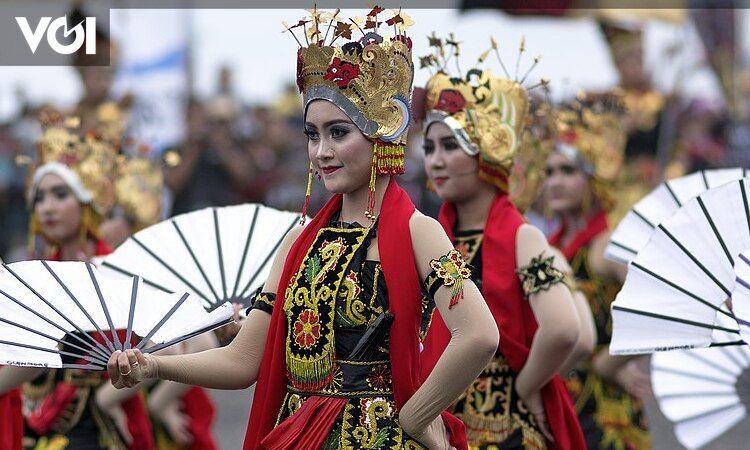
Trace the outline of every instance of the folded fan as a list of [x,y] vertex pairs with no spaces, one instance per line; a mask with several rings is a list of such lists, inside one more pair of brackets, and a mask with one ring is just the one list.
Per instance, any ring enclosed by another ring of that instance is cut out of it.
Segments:
[[646,244],[657,226],[690,200],[708,189],[720,186],[728,182],[740,179],[750,174],[748,169],[736,168],[697,171],[691,174],[662,183],[632,207],[615,229],[605,250],[605,256],[610,259],[624,263],[630,262]]
[[[734,266],[741,251],[750,247],[750,208],[748,204],[748,179],[740,179],[704,192],[688,202],[669,218],[659,224],[648,242],[631,262],[625,283],[612,306],[614,325],[610,351],[614,354],[643,353],[664,350],[681,349],[743,343],[737,323],[745,323],[742,318],[743,305],[734,305],[735,314],[721,307],[729,299],[735,286]],[[726,332],[731,338],[728,342],[720,339],[715,332]],[[719,320],[719,315],[731,319],[729,327]]]
[[[746,346],[724,346],[726,347],[695,349],[670,352],[663,352],[653,355],[651,362],[651,376],[654,394],[660,409],[667,419],[673,422],[675,435],[681,444],[691,450],[702,447],[728,431],[747,416],[750,397],[750,349]],[[720,321],[726,327],[732,327],[731,319],[720,315]],[[724,336],[717,336],[721,340],[732,340],[732,335],[718,331]]]
[[205,209],[177,216],[142,230],[130,238],[103,260],[101,271],[109,275],[141,276],[146,284],[166,292],[189,292],[202,300],[206,309],[210,310],[228,301],[247,305],[254,290],[263,284],[268,275],[273,258],[284,236],[298,223],[299,213],[279,211],[259,204],[245,204],[236,206]]
[[1,264],[4,270],[0,270],[0,365],[8,365],[103,370],[112,352],[135,347],[144,352],[153,352],[228,323],[232,320],[232,307],[228,303],[209,313],[205,311],[199,299],[186,294],[170,294],[144,288],[139,277],[117,280],[103,276],[90,263],[72,262],[27,261],[11,264]]

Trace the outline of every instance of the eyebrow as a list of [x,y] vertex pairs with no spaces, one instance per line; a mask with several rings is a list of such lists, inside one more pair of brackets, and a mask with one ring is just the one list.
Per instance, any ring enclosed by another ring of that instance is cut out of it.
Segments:
[[[349,120],[343,119],[334,119],[323,124],[323,128],[327,128],[333,125],[344,123],[342,124],[349,124],[354,125],[352,124],[354,123]],[[316,127],[313,123],[309,122],[305,122],[305,126],[316,128]]]

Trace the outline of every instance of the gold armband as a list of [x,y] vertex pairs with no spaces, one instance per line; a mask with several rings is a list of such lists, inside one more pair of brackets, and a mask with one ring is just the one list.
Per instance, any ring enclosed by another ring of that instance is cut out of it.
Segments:
[[542,253],[538,257],[534,257],[529,264],[516,270],[521,282],[524,293],[527,297],[542,290],[547,290],[553,285],[564,281],[565,276],[563,272],[553,266],[554,256],[545,257]]

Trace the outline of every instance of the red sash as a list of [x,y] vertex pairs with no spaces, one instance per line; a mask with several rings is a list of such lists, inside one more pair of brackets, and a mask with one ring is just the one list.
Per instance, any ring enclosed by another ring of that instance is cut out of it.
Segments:
[[[492,204],[485,228],[482,244],[482,285],[483,295],[497,324],[500,335],[499,348],[512,370],[518,374],[526,363],[534,335],[538,326],[528,301],[524,295],[516,273],[516,236],[518,229],[526,221],[504,193],[499,190]],[[586,447],[578,419],[563,381],[557,375],[541,390],[549,424],[555,439],[555,445],[549,444],[549,449],[570,450],[580,450]],[[425,349],[422,354],[424,377],[428,374],[439,358],[450,340],[450,333],[436,310],[431,326],[425,339]],[[440,210],[439,219],[449,237],[453,240],[453,230],[457,219],[455,208],[451,203],[444,203]]]
[[[378,221],[377,242],[383,272],[389,295],[390,310],[395,318],[390,331],[390,354],[395,402],[400,409],[420,386],[419,327],[421,316],[421,290],[418,272],[413,257],[407,257],[412,246],[408,222],[416,209],[408,196],[392,178],[386,191]],[[274,308],[254,397],[243,450],[260,450],[266,447],[296,449],[314,448],[327,437],[333,423],[329,419],[336,416],[342,405],[338,399],[314,397],[305,402],[304,407],[311,403],[305,411],[300,410],[279,426],[283,428],[270,436],[275,424],[286,390],[285,342],[287,329],[283,308]],[[308,250],[312,245],[320,229],[328,225],[332,216],[341,209],[342,195],[337,195],[332,198],[300,234],[288,253],[279,283],[277,298],[282,299],[293,276],[299,269]],[[451,435],[452,445],[461,450],[467,449],[463,424],[453,416],[443,415]],[[303,427],[308,433],[298,433]]]

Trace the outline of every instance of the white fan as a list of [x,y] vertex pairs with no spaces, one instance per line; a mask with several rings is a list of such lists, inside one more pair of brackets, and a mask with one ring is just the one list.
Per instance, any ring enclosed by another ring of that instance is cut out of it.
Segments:
[[279,211],[259,204],[245,204],[231,207],[213,207],[176,216],[147,228],[135,234],[104,259],[101,269],[103,273],[124,276],[140,275],[146,284],[166,292],[189,292],[203,300],[205,309],[210,310],[228,301],[247,304],[254,290],[264,283],[268,275],[273,258],[283,238],[299,221],[299,213]]
[[[748,179],[740,179],[704,192],[688,202],[673,215],[659,224],[648,242],[631,262],[625,283],[612,306],[614,325],[610,351],[614,354],[643,353],[665,350],[704,347],[741,341],[736,316],[721,306],[730,298],[735,285],[734,264],[742,250],[750,248],[750,216]],[[716,332],[727,332],[733,338],[724,342]],[[741,299],[733,310],[741,318],[739,311],[744,311]],[[718,316],[732,319],[730,327],[719,321]]]
[[750,174],[749,169],[735,168],[728,168],[695,172],[691,174],[662,183],[632,207],[615,229],[605,250],[605,257],[626,264],[633,259],[645,245],[657,226],[690,200],[706,190],[723,185],[728,182],[740,179]]
[[199,299],[186,294],[167,294],[151,289],[144,289],[139,278],[115,280],[102,276],[90,263],[72,262],[26,261],[2,266],[0,273],[0,364],[8,365],[101,370],[105,368],[108,358],[114,351],[132,348],[132,338],[139,339],[136,347],[144,352],[152,352],[229,323],[232,319],[233,308],[228,303],[209,313],[204,310]]
[[[666,418],[674,423],[674,432],[680,443],[690,450],[700,448],[725,433],[747,416],[747,410],[750,393],[750,349],[745,345],[741,345],[658,353],[653,355],[651,362],[651,377],[654,393],[659,406]],[[731,319],[721,316],[722,326],[731,327]],[[720,339],[728,341],[734,337],[724,332],[716,332],[721,334]]]

